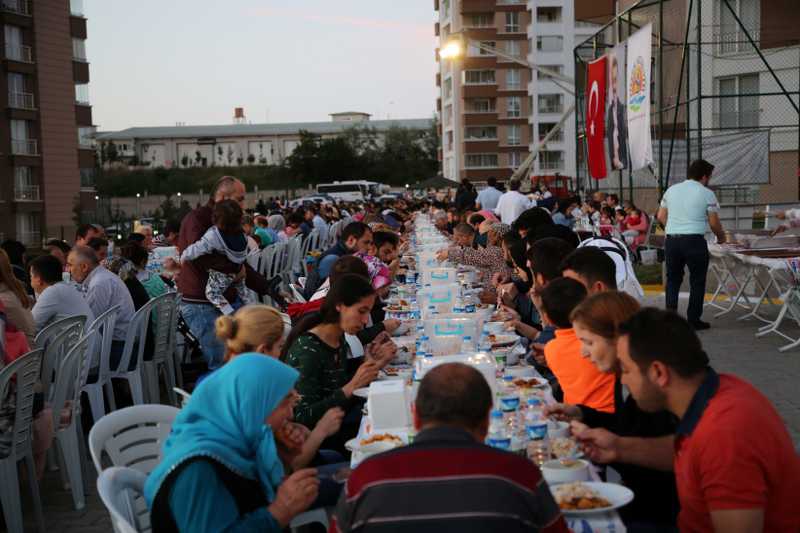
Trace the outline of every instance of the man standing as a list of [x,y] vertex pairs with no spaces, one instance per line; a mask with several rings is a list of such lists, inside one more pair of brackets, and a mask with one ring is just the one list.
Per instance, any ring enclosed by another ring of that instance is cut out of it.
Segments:
[[500,218],[502,223],[510,225],[518,218],[521,213],[532,206],[530,200],[525,196],[519,192],[520,184],[519,180],[511,180],[508,185],[510,190],[499,197],[497,205],[494,211]]
[[[183,263],[177,282],[178,292],[182,295],[181,314],[192,332],[198,339],[205,359],[211,370],[222,364],[224,347],[216,337],[214,324],[217,317],[221,315],[220,311],[208,301],[205,292],[209,269],[217,270],[231,275],[238,272],[230,272],[231,264],[222,255],[206,255],[195,260]],[[179,254],[190,245],[198,241],[212,225],[213,205],[224,200],[233,200],[243,207],[245,200],[245,187],[242,182],[232,176],[224,176],[217,181],[208,203],[191,211],[182,221],[177,246]],[[268,289],[267,281],[246,263],[238,273],[244,277],[247,287],[261,295],[266,294]],[[225,294],[229,301],[233,301],[236,295],[234,290],[229,289]]]
[[704,160],[694,160],[688,169],[687,180],[669,187],[661,201],[657,216],[658,220],[666,226],[665,258],[667,279],[665,300],[667,309],[677,310],[679,293],[684,275],[684,267],[688,266],[690,277],[690,293],[687,315],[690,324],[697,330],[709,329],[710,324],[701,320],[709,259],[709,254],[705,234],[707,224],[717,237],[718,244],[725,243],[725,234],[719,218],[719,204],[714,193],[707,187],[715,166]]
[[[113,307],[119,305],[112,339],[110,361],[110,369],[116,370],[122,355],[127,332],[135,312],[134,302],[125,284],[118,276],[101,266],[94,250],[84,246],[75,246],[68,256],[68,266],[73,281],[79,283],[85,293],[85,297],[95,319]],[[135,366],[136,362],[132,357],[130,362],[131,366]]]
[[681,531],[727,533],[800,531],[800,508],[797,504],[800,491],[800,459],[782,420],[767,398],[750,384],[730,374],[719,374],[708,366],[709,360],[696,333],[686,321],[672,312],[650,308],[639,312],[621,326],[617,349],[621,372],[621,380],[642,410],[652,412],[667,410],[679,418],[674,445],[674,468],[681,508],[677,523]]
[[488,432],[489,416],[493,401],[491,389],[482,375],[472,367],[457,362],[437,366],[426,374],[420,385],[413,411],[414,426],[418,433],[411,445],[371,457],[352,472],[339,501],[331,527],[331,532],[413,531],[417,532],[456,531],[464,533],[493,531],[514,532],[530,531],[551,532],[567,532],[566,524],[538,468],[525,458],[483,444]]
[[494,211],[500,198],[503,194],[497,187],[497,180],[493,177],[487,178],[487,187],[480,191],[477,197],[477,203],[480,210]]

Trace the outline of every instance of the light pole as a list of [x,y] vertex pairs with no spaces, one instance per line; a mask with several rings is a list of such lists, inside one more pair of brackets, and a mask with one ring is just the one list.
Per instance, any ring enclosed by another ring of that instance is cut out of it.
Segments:
[[141,194],[137,192],[136,197],[137,198],[136,205],[137,205],[136,214],[137,218],[141,218],[141,203],[140,205],[141,198]]
[[[440,50],[440,58],[445,59],[453,59],[464,56],[468,46],[473,46],[488,53],[537,71],[547,76],[557,85],[574,97],[575,93],[573,89],[575,81],[571,78],[547,68],[530,62],[525,59],[509,54],[468,37],[462,32],[452,33],[452,39]],[[536,159],[539,153],[546,145],[561,129],[576,108],[574,98],[573,103],[564,113],[560,119],[555,125],[539,143],[535,150],[531,152],[528,156],[513,173],[511,179],[519,179],[525,174]]]

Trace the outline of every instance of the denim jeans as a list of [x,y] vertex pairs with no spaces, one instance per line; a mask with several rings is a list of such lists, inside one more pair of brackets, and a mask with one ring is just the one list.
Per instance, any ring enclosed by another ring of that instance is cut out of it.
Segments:
[[668,235],[665,244],[666,274],[667,278],[665,301],[667,309],[677,310],[679,293],[684,275],[684,268],[688,266],[689,272],[690,293],[687,311],[687,318],[691,323],[700,320],[703,311],[703,307],[709,258],[707,243],[704,236],[699,235]]
[[199,341],[203,356],[207,363],[210,370],[216,369],[223,364],[224,346],[215,335],[215,321],[222,314],[219,310],[211,304],[189,303],[183,302],[180,307],[181,313],[189,328],[192,333]]

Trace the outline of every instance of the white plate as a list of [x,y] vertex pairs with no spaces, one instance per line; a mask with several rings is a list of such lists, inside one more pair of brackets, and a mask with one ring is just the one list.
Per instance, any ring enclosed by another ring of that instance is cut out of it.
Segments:
[[353,395],[362,398],[367,399],[369,394],[369,387],[363,387],[357,389],[353,391]]
[[358,452],[362,454],[366,457],[405,445],[405,442],[398,443],[394,441],[380,441],[371,443],[365,446],[360,445],[360,437],[351,439],[345,443],[345,448],[353,452]]
[[[563,515],[583,515],[601,513],[621,508],[631,502],[634,498],[634,493],[628,488],[619,484],[599,482],[580,482],[584,485],[595,491],[599,497],[606,499],[611,503],[611,506],[597,509],[577,510],[562,510]],[[555,497],[557,488],[563,484],[550,485],[551,491]]]
[[492,349],[498,348],[509,347],[516,343],[519,339],[519,336],[515,335],[507,334],[495,334],[495,341],[490,341]]

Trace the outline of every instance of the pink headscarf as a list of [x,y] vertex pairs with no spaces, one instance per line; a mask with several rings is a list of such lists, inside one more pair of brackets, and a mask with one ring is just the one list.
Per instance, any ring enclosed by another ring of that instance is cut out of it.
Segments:
[[376,290],[391,284],[392,280],[391,272],[387,266],[377,258],[363,253],[354,254],[366,263],[373,288]]
[[489,220],[495,222],[499,221],[499,220],[496,215],[492,212],[488,210],[481,210],[477,213],[483,216],[485,220]]

